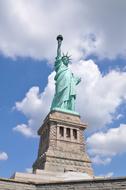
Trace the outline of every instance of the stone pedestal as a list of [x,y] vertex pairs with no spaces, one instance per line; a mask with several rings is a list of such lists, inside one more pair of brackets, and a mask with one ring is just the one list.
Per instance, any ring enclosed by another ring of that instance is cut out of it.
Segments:
[[91,166],[91,162],[86,152],[85,145],[84,135],[83,133],[87,126],[81,122],[80,117],[77,115],[56,111],[51,111],[47,116],[43,124],[38,131],[38,133],[40,136],[40,141],[37,159],[33,165],[33,171],[35,174],[37,169],[54,172],[69,172],[67,171],[75,172],[79,172],[86,173],[91,176],[93,175],[93,171]]

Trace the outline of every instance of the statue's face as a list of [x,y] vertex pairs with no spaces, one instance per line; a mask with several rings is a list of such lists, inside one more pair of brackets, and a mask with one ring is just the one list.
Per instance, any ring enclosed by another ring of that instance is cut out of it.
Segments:
[[67,58],[65,55],[62,59],[62,60],[64,64],[64,65],[68,66],[69,62],[68,56]]

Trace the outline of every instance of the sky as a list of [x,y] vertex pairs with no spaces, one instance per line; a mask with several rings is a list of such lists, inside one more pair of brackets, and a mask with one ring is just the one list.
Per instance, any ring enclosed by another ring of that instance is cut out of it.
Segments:
[[126,176],[126,169],[125,165],[126,155],[126,61],[126,0],[73,0],[26,0],[1,0],[0,4],[0,99],[0,177],[9,177],[15,172],[31,172],[32,165],[36,158],[38,149],[39,139],[37,132],[47,114],[49,113],[51,103],[54,93],[55,88],[54,79],[55,73],[53,68],[56,55],[57,42],[55,37],[59,34],[62,34],[64,38],[62,46],[62,52],[71,54],[72,62],[69,67],[75,75],[81,77],[81,82],[77,88],[77,92],[76,109],[80,114],[82,121],[88,124],[85,134],[86,138],[87,151],[92,161],[95,176],[105,176],[109,177],[122,176]]

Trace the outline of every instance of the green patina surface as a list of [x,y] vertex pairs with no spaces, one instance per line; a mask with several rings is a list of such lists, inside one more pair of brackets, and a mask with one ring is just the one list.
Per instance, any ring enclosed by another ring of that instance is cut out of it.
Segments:
[[55,81],[55,94],[52,102],[51,109],[52,110],[58,110],[69,113],[78,114],[75,110],[76,90],[75,92],[76,86],[77,85],[78,85],[82,79],[75,76],[74,75],[70,70],[68,66],[70,62],[70,59],[68,55],[65,55],[61,56],[61,46],[63,38],[60,34],[57,38],[58,43],[57,54],[55,63],[54,67],[55,67],[56,74],[54,79]]

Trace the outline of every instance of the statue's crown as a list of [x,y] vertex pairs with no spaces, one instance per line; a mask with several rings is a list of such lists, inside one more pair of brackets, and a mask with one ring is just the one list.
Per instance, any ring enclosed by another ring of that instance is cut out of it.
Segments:
[[66,58],[70,61],[71,61],[71,57],[70,59],[71,55],[68,55],[68,52],[65,56],[64,52],[62,58]]

